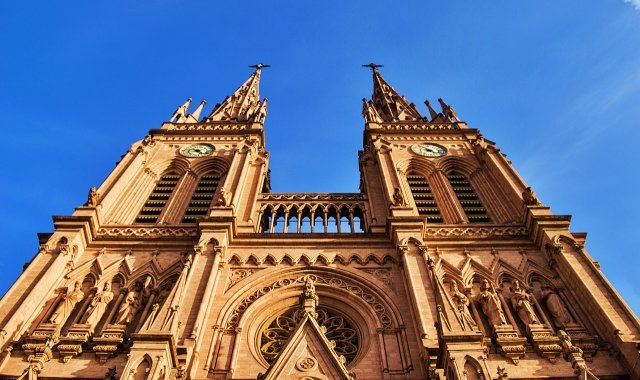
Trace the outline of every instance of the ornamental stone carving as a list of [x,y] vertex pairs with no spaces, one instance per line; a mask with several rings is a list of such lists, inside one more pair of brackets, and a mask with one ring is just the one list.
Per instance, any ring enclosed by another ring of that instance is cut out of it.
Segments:
[[487,280],[483,280],[481,288],[481,292],[478,296],[478,302],[481,304],[483,313],[486,315],[491,325],[495,326],[502,325],[506,325],[507,323],[500,299],[493,288]]
[[129,237],[134,238],[152,238],[175,237],[181,237],[183,236],[188,237],[197,235],[197,228],[177,227],[152,227],[148,228],[144,227],[105,227],[99,229],[97,235],[102,238],[125,238]]
[[111,292],[111,285],[110,281],[106,281],[104,285],[103,290],[97,293],[91,301],[91,303],[85,315],[85,323],[91,326],[91,331],[92,333],[106,311],[109,303],[113,300],[114,296],[113,292]]
[[515,280],[513,283],[513,295],[511,299],[512,305],[518,315],[522,321],[527,326],[531,324],[538,324],[539,322],[538,318],[535,312],[533,304],[532,296],[527,293],[526,290],[521,287],[519,281]]
[[235,308],[227,320],[227,329],[235,329],[244,313],[250,305],[258,299],[274,290],[291,286],[302,285],[306,282],[307,277],[310,277],[316,285],[320,284],[345,290],[351,293],[365,302],[371,307],[377,316],[379,321],[383,328],[388,329],[392,328],[392,320],[382,301],[376,296],[365,290],[360,286],[334,276],[324,276],[316,274],[300,275],[300,276],[281,279],[269,285],[262,287],[243,299]]
[[470,312],[469,307],[470,302],[467,296],[463,293],[459,291],[457,283],[453,282],[450,288],[451,293],[450,294],[453,302],[457,309],[458,317],[462,323],[465,329],[466,328],[474,329],[477,325],[473,317]]
[[150,287],[151,277],[147,276],[144,282],[138,282],[133,290],[128,291],[126,297],[120,306],[114,323],[129,326],[133,320],[149,298],[151,291]]
[[558,294],[550,287],[544,286],[542,289],[541,297],[545,304],[551,315],[551,319],[556,327],[561,328],[573,322],[573,320],[571,316],[565,307],[564,304]]
[[75,282],[73,290],[68,292],[62,296],[62,300],[58,304],[56,308],[49,318],[49,323],[56,324],[61,327],[66,321],[74,309],[77,303],[83,300],[84,296],[85,296],[81,288],[82,284],[78,281]]

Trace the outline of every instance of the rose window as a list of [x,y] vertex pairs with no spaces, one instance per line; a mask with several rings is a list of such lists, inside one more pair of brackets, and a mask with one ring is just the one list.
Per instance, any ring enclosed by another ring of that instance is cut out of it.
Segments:
[[[354,359],[358,352],[360,340],[357,331],[346,317],[332,310],[318,307],[316,310],[317,316],[316,320],[320,326],[324,328],[324,333],[328,340],[336,343],[333,349],[337,355],[343,356],[346,360],[347,365]],[[274,319],[261,333],[260,350],[263,358],[271,365],[284,347],[287,341],[305,315],[303,310],[297,308],[288,310]]]

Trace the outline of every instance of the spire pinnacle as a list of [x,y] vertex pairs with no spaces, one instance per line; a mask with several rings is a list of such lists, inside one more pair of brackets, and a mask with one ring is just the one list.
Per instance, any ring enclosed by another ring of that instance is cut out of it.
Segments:
[[450,121],[454,121],[459,122],[460,120],[453,108],[442,100],[442,98],[439,98],[438,101],[440,104],[442,108],[442,114]]
[[194,119],[195,119],[195,122],[198,122],[200,118],[201,113],[203,108],[206,103],[205,99],[204,101],[203,99],[200,104],[197,108],[190,116]]
[[362,66],[371,68],[373,75],[373,92],[371,100],[365,104],[363,111],[363,115],[367,122],[388,122],[411,121],[419,121],[424,119],[413,103],[409,103],[405,97],[399,95],[396,90],[385,81],[377,69],[383,66],[373,63]]
[[192,101],[192,98],[188,98],[185,103],[181,106],[178,107],[169,120],[169,122],[180,122],[184,120],[188,112],[188,109]]
[[249,67],[257,68],[244,83],[230,96],[226,98],[221,104],[216,106],[209,116],[205,120],[206,122],[219,121],[252,122],[263,122],[266,115],[266,99],[260,101],[259,88],[261,69],[270,66],[261,63]]
[[425,100],[424,104],[427,106],[430,116],[432,121],[436,119],[438,116],[442,116],[442,114],[437,113],[433,108],[428,100]]

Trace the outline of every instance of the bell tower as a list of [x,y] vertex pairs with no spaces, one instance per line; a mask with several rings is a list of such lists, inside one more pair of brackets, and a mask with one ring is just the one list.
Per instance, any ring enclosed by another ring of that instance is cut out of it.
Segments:
[[[374,79],[371,100],[363,99],[364,147],[359,153],[362,192],[369,198],[369,225],[371,231],[385,231],[396,246],[401,260],[400,271],[407,286],[426,364],[434,379],[507,378],[529,377],[532,373],[522,367],[542,359],[555,364],[563,356],[571,368],[553,367],[554,375],[566,370],[568,376],[596,379],[593,369],[607,365],[595,362],[596,353],[603,344],[616,345],[623,352],[630,349],[639,336],[637,319],[625,304],[595,301],[606,299],[608,282],[583,247],[586,234],[569,232],[570,216],[554,215],[538,199],[497,146],[461,119],[453,107],[440,98],[438,112],[428,99],[425,103],[429,116],[423,116],[415,105],[397,92],[382,76],[377,64],[369,64]],[[612,334],[597,319],[610,313],[618,304],[617,323],[632,319],[634,325],[627,341],[600,338]],[[637,361],[631,351],[620,359],[627,369],[635,368]],[[505,358],[511,366],[501,363]]]

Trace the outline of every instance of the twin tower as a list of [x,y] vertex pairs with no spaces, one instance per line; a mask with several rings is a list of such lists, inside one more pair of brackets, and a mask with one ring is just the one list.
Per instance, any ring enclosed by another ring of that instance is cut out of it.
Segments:
[[257,65],[248,80],[204,117],[204,102],[191,111],[189,99],[161,126],[133,145],[106,179],[71,216],[54,216],[54,233],[40,234],[40,249],[0,302],[0,378],[5,379],[396,379],[483,380],[496,379],[640,379],[640,323],[584,249],[585,233],[570,232],[570,216],[552,214],[537,198],[496,145],[460,119],[452,107],[440,100],[440,112],[427,103],[428,117],[387,83],[373,64],[373,97],[363,102],[364,146],[359,153],[360,193],[271,193],[268,155],[263,134],[268,102],[260,98],[259,83],[263,65]]

